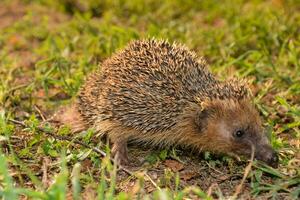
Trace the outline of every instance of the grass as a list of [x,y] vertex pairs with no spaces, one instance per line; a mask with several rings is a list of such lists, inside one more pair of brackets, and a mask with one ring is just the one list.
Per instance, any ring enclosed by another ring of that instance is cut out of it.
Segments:
[[[133,169],[134,177],[116,168],[109,160],[109,148],[104,141],[95,140],[95,133],[91,129],[74,137],[90,145],[106,151],[108,156],[103,158],[90,149],[69,141],[61,141],[46,135],[37,128],[43,121],[43,115],[47,118],[60,106],[67,105],[74,98],[86,75],[98,67],[99,63],[133,39],[152,37],[183,43],[198,54],[205,57],[214,73],[222,79],[232,76],[244,77],[250,80],[256,104],[269,131],[272,145],[280,153],[280,165],[277,170],[255,162],[246,181],[240,198],[249,198],[298,199],[300,194],[300,26],[300,4],[298,0],[242,1],[195,1],[189,0],[161,1],[130,1],[118,0],[114,1],[78,0],[73,1],[27,0],[5,0],[0,3],[0,140],[1,147],[0,162],[0,196],[4,199],[96,199],[195,199],[230,198],[243,177],[246,162],[240,162],[225,156],[216,156],[207,152],[200,158],[177,149],[165,150],[148,150],[138,147],[131,147],[131,156],[138,158],[146,157],[147,163]],[[69,129],[61,126],[56,134],[70,136]],[[8,119],[15,119],[26,124],[26,128],[13,123]],[[159,187],[154,187],[145,177],[146,172]],[[49,124],[44,128],[54,133],[54,127]]]

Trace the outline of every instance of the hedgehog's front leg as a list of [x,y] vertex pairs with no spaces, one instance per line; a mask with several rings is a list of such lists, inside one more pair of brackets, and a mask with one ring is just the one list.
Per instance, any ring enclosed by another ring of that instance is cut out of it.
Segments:
[[119,139],[114,139],[112,140],[113,144],[112,151],[112,156],[116,158],[117,162],[122,165],[128,165],[129,161],[128,156],[127,144],[127,140],[126,139],[122,139],[118,138]]

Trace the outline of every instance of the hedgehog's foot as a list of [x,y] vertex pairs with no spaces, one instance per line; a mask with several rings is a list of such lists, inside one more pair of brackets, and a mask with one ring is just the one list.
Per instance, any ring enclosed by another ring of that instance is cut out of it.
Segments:
[[117,140],[113,142],[112,152],[112,156],[117,160],[118,164],[123,165],[128,165],[129,163],[128,154],[127,145],[127,141],[125,140]]

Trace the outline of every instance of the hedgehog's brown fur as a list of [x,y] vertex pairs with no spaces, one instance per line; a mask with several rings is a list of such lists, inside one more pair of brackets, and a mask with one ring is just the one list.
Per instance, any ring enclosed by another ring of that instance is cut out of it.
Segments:
[[[118,153],[121,161],[127,160],[126,141],[130,140],[164,146],[174,145],[178,144],[200,150],[208,150],[220,153],[233,153],[249,155],[251,150],[251,146],[259,144],[270,149],[266,138],[262,133],[260,121],[258,114],[250,102],[250,95],[245,83],[237,80],[222,82],[216,80],[206,67],[204,60],[200,58],[183,46],[174,44],[172,45],[165,41],[149,40],[134,41],[126,48],[103,62],[101,69],[90,75],[80,92],[77,103],[74,108],[79,114],[82,119],[75,121],[85,127],[91,127],[101,134],[106,134],[114,144],[113,152]],[[239,126],[248,126],[251,131],[250,143],[234,141],[231,134],[235,123]]]

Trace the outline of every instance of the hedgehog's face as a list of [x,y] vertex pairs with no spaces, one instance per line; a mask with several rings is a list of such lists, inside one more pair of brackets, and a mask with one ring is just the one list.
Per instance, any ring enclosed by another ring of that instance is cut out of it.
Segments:
[[278,158],[276,152],[272,148],[266,135],[262,127],[259,115],[255,108],[251,104],[248,100],[242,100],[238,102],[231,100],[218,100],[204,108],[202,115],[205,113],[207,134],[215,135],[216,140],[215,147],[211,147],[213,151],[216,148],[220,148],[215,151],[232,154],[243,155],[250,158],[253,147],[255,151],[255,158],[264,162],[274,167],[278,166]]

